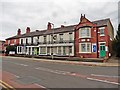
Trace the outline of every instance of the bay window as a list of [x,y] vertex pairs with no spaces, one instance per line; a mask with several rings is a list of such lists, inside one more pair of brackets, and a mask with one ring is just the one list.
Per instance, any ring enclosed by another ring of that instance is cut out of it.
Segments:
[[80,28],[79,33],[79,37],[82,38],[90,38],[91,36],[91,32],[90,28],[86,27],[87,28]]

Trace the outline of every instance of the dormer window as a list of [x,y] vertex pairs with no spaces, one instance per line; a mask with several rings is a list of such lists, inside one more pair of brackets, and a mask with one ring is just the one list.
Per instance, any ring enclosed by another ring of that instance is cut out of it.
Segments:
[[79,33],[80,38],[90,38],[91,36],[90,28],[86,27],[84,28],[80,28]]

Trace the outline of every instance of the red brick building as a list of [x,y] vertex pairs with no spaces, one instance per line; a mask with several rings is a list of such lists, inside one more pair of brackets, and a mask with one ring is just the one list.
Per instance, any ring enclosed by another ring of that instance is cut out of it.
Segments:
[[61,27],[55,28],[52,27],[53,24],[49,22],[47,26],[47,29],[43,30],[38,30],[31,32],[29,27],[27,27],[26,32],[27,33],[21,34],[21,29],[18,29],[18,33],[17,35],[6,39],[6,44],[9,45],[15,45],[17,48],[17,54],[39,55],[54,55],[59,57],[60,56],[71,56],[87,58],[104,58],[104,57],[108,58],[112,54],[111,45],[111,41],[113,40],[114,36],[114,32],[113,27],[109,18],[95,21],[91,21],[86,18],[85,15],[83,17],[81,14],[80,21],[77,25],[73,25],[67,26],[61,25]]
[[88,20],[85,16],[85,15],[83,16],[81,15],[80,23],[76,26],[75,33],[75,56],[79,57],[79,56],[87,58],[92,58],[107,57],[108,59],[109,55],[110,57],[112,52],[111,47],[111,41],[112,41],[114,37],[114,33],[112,23],[111,25],[110,19],[106,19],[94,21],[93,22]]

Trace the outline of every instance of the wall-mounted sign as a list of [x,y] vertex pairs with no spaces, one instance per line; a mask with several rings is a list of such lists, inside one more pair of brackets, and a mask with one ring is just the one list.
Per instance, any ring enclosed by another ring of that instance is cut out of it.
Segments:
[[96,44],[92,44],[92,52],[96,52],[97,50],[97,48]]

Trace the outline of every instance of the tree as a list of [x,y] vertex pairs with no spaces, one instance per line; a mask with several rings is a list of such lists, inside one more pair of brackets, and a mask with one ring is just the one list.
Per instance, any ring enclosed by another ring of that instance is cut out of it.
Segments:
[[119,23],[118,28],[117,35],[116,36],[112,43],[113,50],[117,57],[120,57],[120,25]]
[[7,46],[6,49],[6,54],[9,54],[10,51],[15,51],[16,53],[16,47],[14,46]]

